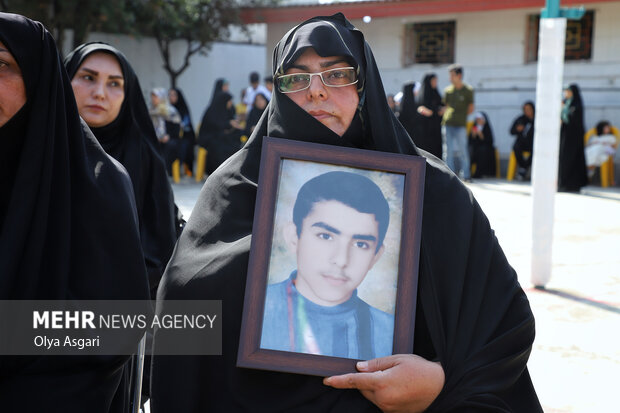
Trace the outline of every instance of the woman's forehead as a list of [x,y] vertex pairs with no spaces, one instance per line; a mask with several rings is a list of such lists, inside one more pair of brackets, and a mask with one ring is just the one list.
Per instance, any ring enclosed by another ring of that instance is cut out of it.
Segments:
[[339,63],[349,64],[348,59],[344,56],[321,56],[312,48],[307,48],[296,60],[292,62],[291,66],[323,67],[327,67],[335,65]]

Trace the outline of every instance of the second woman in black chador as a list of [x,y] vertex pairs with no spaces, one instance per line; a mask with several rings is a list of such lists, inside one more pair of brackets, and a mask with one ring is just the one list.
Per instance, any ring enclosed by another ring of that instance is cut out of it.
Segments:
[[[80,82],[93,82],[97,80],[93,71],[98,72],[97,67],[88,67],[89,57],[101,54],[113,57],[121,67],[124,96],[118,116],[105,125],[89,125],[105,151],[121,163],[127,170],[132,181],[139,220],[142,246],[149,279],[152,296],[154,297],[161,277],[169,259],[176,241],[175,218],[175,209],[172,191],[159,150],[159,145],[137,77],[126,58],[119,50],[108,44],[96,42],[82,45],[75,49],[64,61],[78,101],[78,109],[83,110],[89,103],[89,98],[96,102],[99,96],[90,97],[90,91],[83,94],[78,92],[76,87],[80,87]],[[81,115],[88,122],[89,117],[85,114]]]

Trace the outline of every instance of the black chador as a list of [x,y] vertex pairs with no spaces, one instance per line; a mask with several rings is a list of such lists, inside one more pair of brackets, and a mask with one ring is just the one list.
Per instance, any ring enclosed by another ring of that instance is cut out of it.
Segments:
[[[356,29],[340,14],[313,18],[290,30],[276,46],[273,56],[274,77],[283,74],[307,48],[312,47],[321,57],[342,56],[359,71],[357,88],[360,103],[353,121],[342,137],[337,135],[292,101],[287,95],[276,92],[246,145],[207,179],[193,213],[171,259],[158,292],[158,299],[221,299],[224,317],[222,356],[181,357],[163,356],[153,358],[152,407],[154,413],[177,411],[188,412],[375,412],[379,409],[355,390],[340,390],[325,386],[319,377],[236,368],[236,363],[263,136],[267,136],[420,156],[419,152],[388,106],[379,71],[371,50],[360,31]],[[504,411],[541,412],[526,366],[534,338],[534,319],[526,297],[503,253],[484,214],[470,192],[440,160],[427,158],[414,352],[428,360],[440,361],[445,373],[445,387],[427,411]],[[159,336],[164,331],[155,331],[155,348]],[[165,305],[161,302],[157,311],[165,311]]]

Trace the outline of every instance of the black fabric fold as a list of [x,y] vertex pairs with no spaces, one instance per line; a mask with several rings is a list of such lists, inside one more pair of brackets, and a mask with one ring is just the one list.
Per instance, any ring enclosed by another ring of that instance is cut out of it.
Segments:
[[[430,360],[440,360],[446,375],[446,385],[428,411],[542,411],[525,367],[534,337],[534,320],[528,302],[483,213],[470,192],[442,162],[416,147],[389,107],[373,55],[361,32],[356,29],[340,14],[328,17],[315,17],[291,29],[275,47],[273,74],[279,75],[308,47],[313,47],[320,56],[343,56],[359,69],[360,77],[358,92],[360,99],[356,120],[342,138],[338,136],[299,107],[284,94],[276,92],[246,145],[208,178],[164,276],[158,292],[158,313],[166,310],[164,299],[210,299],[223,300],[223,356],[183,357],[161,356],[153,358],[152,407],[154,413],[174,411],[246,412],[374,412],[379,410],[356,390],[338,390],[324,386],[320,378],[307,376],[237,368],[236,364],[263,135],[342,146],[353,146],[427,158],[417,316],[414,352]],[[166,333],[160,329],[155,335],[155,348],[158,335]]]
[[[106,154],[88,127],[80,120],[70,83],[52,37],[42,24],[14,14],[0,13],[0,40],[8,47],[21,69],[27,96],[25,111],[17,116],[24,116],[12,130],[9,139],[22,139],[21,155],[16,163],[11,190],[0,234],[0,299],[23,300],[108,300],[113,299],[148,300],[148,286],[139,237],[137,216],[131,181],[122,165]],[[128,356],[44,356],[10,357],[0,357],[0,405],[2,411],[39,412],[121,412],[126,408],[123,389],[118,388]]]

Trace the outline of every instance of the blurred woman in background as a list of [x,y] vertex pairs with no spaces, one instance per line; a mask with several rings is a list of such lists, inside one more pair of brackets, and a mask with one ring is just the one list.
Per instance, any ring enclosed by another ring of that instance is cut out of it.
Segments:
[[588,182],[584,151],[584,110],[580,90],[577,84],[570,84],[564,91],[564,97],[561,118],[562,123],[561,128],[559,162],[558,187],[559,191],[574,192],[578,192],[582,186],[586,186]]

